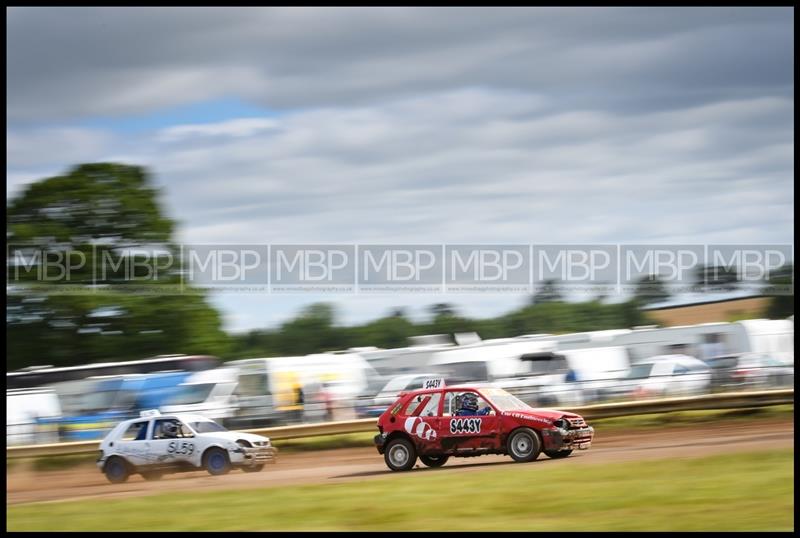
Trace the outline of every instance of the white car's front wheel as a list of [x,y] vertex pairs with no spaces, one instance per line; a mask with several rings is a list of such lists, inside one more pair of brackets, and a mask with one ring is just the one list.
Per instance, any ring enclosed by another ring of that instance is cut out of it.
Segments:
[[227,452],[220,448],[215,447],[206,451],[203,458],[203,466],[210,474],[215,476],[227,474],[230,471],[231,467]]

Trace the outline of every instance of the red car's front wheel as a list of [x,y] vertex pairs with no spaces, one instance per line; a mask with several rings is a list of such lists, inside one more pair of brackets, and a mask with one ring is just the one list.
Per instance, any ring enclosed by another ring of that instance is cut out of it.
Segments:
[[529,462],[537,459],[541,451],[541,442],[538,435],[534,430],[527,428],[517,428],[509,437],[507,443],[507,450],[510,456],[517,462]]

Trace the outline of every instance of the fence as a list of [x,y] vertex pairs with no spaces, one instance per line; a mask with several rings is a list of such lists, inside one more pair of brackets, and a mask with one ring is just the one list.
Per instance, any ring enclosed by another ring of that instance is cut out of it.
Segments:
[[[678,411],[751,408],[793,403],[794,389],[784,389],[767,391],[723,393],[686,397],[601,404],[572,408],[563,410],[581,414],[586,420]],[[254,429],[245,431],[269,437],[273,440],[283,440],[322,436],[377,431],[375,418],[357,420]],[[7,447],[7,459],[87,454],[99,451],[99,441],[92,441]]]

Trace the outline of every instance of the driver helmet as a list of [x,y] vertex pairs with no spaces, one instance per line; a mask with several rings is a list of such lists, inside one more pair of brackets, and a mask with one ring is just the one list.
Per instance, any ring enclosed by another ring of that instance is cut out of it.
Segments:
[[476,393],[465,393],[461,395],[460,404],[460,409],[465,409],[471,411],[477,411],[479,407],[478,404],[478,399]]
[[163,423],[162,428],[163,435],[167,437],[177,437],[179,429],[177,423],[170,421]]

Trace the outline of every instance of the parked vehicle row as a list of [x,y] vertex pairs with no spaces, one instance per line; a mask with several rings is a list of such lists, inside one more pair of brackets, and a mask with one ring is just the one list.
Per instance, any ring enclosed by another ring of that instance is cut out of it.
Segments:
[[[129,369],[141,366],[149,371],[133,374],[122,362],[9,373],[9,380],[19,386],[47,379],[48,386],[7,392],[7,440],[11,444],[99,439],[119,421],[134,418],[144,409],[160,409],[163,413],[203,415],[230,428],[243,429],[268,426],[380,416],[400,392],[420,388],[424,378],[442,377],[448,383],[488,383],[507,391],[533,407],[575,407],[604,401],[718,391],[793,386],[793,320],[750,320],[734,323],[716,323],[685,327],[626,329],[564,335],[531,335],[482,341],[477,335],[457,335],[456,343],[447,343],[443,337],[417,339],[418,345],[397,349],[354,348],[344,351],[303,356],[245,359],[223,363],[212,357],[163,357],[130,363]],[[73,380],[81,372],[112,373]],[[152,371],[162,366],[187,368],[177,371]]]

